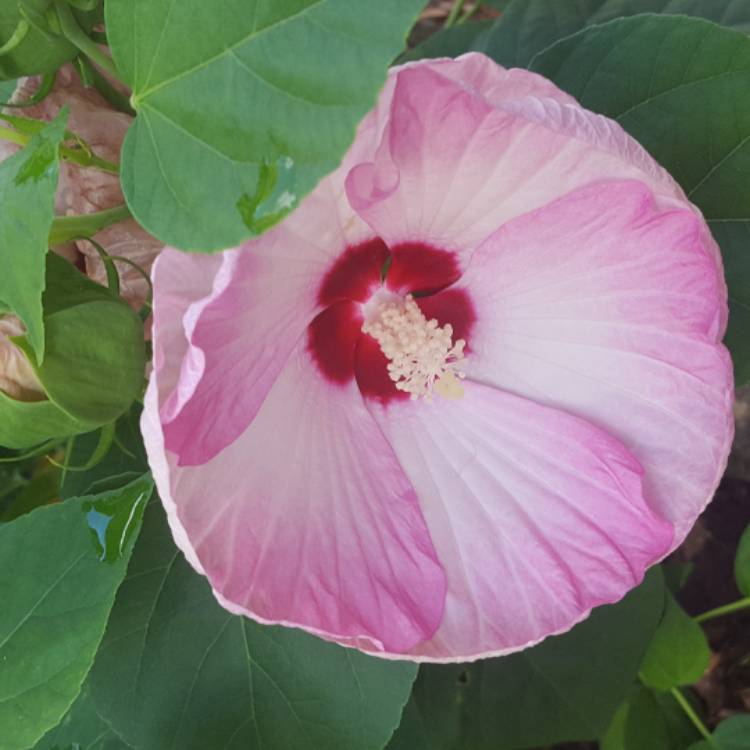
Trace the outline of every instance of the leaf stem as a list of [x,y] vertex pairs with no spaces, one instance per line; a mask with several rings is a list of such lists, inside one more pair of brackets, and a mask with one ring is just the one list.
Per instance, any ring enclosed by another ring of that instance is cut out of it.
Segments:
[[471,19],[480,8],[482,4],[481,0],[477,0],[473,7],[469,8],[464,14],[457,22],[459,25],[464,23]]
[[78,150],[67,146],[60,146],[60,155],[63,160],[85,167],[91,167],[113,174],[119,174],[119,169],[118,165],[103,159],[87,149]]
[[26,36],[29,30],[29,24],[25,19],[21,19],[18,23],[13,33],[6,43],[0,46],[0,56],[7,54],[16,48],[23,40]]
[[718,607],[698,615],[694,618],[696,622],[701,623],[719,617],[737,612],[746,609],[750,609],[750,597],[745,597],[729,604]]
[[53,220],[49,236],[49,245],[54,246],[75,239],[87,238],[104,228],[120,221],[130,218],[131,213],[125,204],[114,208],[82,215],[57,217]]
[[682,692],[678,687],[672,687],[670,692],[685,713],[696,728],[712,747],[717,747],[714,739],[709,730],[694,710]]
[[[119,174],[119,166],[96,155],[84,141],[73,133],[66,131],[65,138],[75,140],[76,147],[61,145],[59,149],[60,157],[64,160],[85,167],[91,167],[114,174]],[[14,126],[16,130],[0,126],[0,139],[12,142],[25,147],[34,135],[42,130],[46,123],[33,119],[0,114],[0,119],[8,122]]]
[[45,99],[52,89],[54,85],[56,77],[56,72],[43,74],[38,88],[29,98],[24,101],[14,102],[5,102],[0,106],[11,108],[21,108],[35,106]]
[[23,146],[27,145],[31,137],[29,136],[18,132],[12,129],[0,126],[0,140],[9,141],[17,144]]
[[448,17],[445,22],[444,27],[446,28],[450,27],[455,24],[460,14],[466,0],[454,0],[454,4]]
[[115,78],[118,78],[117,70],[112,59],[102,51],[99,47],[80,27],[73,14],[69,5],[61,0],[55,0],[55,6],[62,33],[68,40],[97,65]]
[[20,453],[13,456],[0,458],[0,463],[10,463],[17,462],[43,455],[56,448],[60,443],[60,439],[52,439],[44,443],[28,450],[24,453]]
[[77,58],[82,74],[88,75],[91,84],[107,102],[120,111],[135,117],[135,111],[130,105],[128,98],[114,87],[90,62],[86,57],[82,55]]

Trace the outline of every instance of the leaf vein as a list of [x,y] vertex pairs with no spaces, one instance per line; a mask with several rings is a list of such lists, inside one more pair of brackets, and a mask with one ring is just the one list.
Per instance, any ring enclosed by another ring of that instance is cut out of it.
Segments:
[[[149,89],[147,88],[140,92],[135,92],[138,100],[142,100],[159,90],[206,67],[223,58],[237,48],[257,37],[303,16],[313,8],[328,0],[314,0],[311,4],[294,13],[258,30],[253,29],[250,33],[230,46],[223,49],[215,55],[202,61],[188,69],[160,82]],[[257,13],[253,19],[257,18]]]

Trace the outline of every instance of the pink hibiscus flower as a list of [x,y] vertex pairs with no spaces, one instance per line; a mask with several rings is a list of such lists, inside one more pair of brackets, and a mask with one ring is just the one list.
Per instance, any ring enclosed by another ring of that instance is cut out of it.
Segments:
[[395,69],[338,171],[323,181],[288,220],[260,238],[215,256],[186,255],[168,248],[155,263],[155,366],[142,423],[150,462],[177,543],[226,608],[264,622],[291,624],[347,645],[395,658],[448,661],[508,653],[570,628],[598,605],[618,600],[682,540],[716,489],[732,439],[732,368],[721,342],[728,311],[719,252],[700,214],[670,177],[616,123],[587,111],[539,75],[503,69],[479,54],[415,64]]

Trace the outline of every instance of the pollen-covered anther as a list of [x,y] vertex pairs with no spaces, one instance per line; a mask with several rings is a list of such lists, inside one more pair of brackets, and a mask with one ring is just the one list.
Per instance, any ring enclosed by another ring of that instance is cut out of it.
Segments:
[[437,320],[426,318],[410,294],[403,299],[391,300],[379,304],[363,326],[362,331],[376,339],[389,362],[387,368],[396,388],[410,394],[411,399],[424,398],[430,402],[433,392],[449,399],[461,398],[464,393],[460,380],[466,376],[463,367],[466,361],[464,354],[465,341],[461,339],[452,342],[453,330],[450,323],[440,327]]

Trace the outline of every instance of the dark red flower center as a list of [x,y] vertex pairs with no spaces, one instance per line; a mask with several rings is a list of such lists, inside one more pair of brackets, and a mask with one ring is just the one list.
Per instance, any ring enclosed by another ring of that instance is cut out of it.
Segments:
[[394,399],[409,398],[409,394],[397,388],[387,369],[389,361],[376,338],[362,331],[365,318],[364,306],[383,290],[401,296],[413,295],[420,310],[428,320],[435,319],[440,327],[450,324],[453,329],[453,340],[464,339],[468,350],[470,332],[475,319],[474,309],[465,290],[449,288],[460,277],[461,271],[455,254],[423,244],[405,243],[389,248],[381,239],[377,238],[347,248],[324,277],[317,297],[324,309],[308,327],[308,347],[321,373],[330,383],[344,385],[354,378],[364,396],[386,403]]

